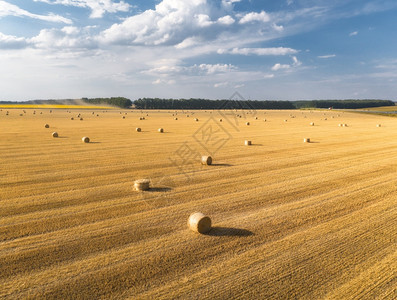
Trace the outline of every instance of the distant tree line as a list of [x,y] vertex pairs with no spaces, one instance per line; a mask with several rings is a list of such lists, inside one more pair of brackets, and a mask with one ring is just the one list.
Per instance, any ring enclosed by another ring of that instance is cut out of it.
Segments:
[[293,102],[296,108],[329,108],[331,107],[337,109],[356,109],[373,107],[388,106],[395,106],[395,102],[388,100],[373,100],[369,99],[367,100],[359,100],[349,99],[347,100],[311,100],[305,101],[305,100]]
[[171,99],[149,98],[141,98],[134,101],[135,108],[140,109],[210,109],[208,110],[215,109],[295,109],[295,106],[289,101],[268,101],[246,100],[212,100],[195,98],[185,99]]
[[112,97],[110,98],[82,98],[82,99],[85,103],[89,104],[104,105],[102,104],[116,106],[122,108],[128,108],[132,106],[132,101],[129,99],[122,97]]
[[88,104],[101,105],[109,105],[118,107],[123,108],[130,108],[132,105],[132,100],[122,97],[112,97],[110,98],[93,98],[71,99],[55,100],[51,99],[47,100],[32,100],[19,102],[15,101],[0,101],[0,103],[7,104],[52,104],[56,105],[58,104],[73,105],[77,105],[81,104],[81,100]]

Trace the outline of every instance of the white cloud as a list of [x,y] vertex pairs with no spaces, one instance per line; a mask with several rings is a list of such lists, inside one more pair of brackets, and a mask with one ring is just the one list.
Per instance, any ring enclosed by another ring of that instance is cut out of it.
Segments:
[[154,81],[151,83],[154,85],[166,84],[164,85],[172,85],[176,83],[176,81],[174,80],[168,80],[158,79]]
[[9,35],[6,35],[0,32],[0,49],[19,49],[27,47],[28,43],[28,41],[24,38],[17,37]]
[[96,47],[96,42],[92,39],[91,35],[91,31],[92,27],[79,28],[72,26],[67,26],[60,29],[42,29],[38,35],[30,39],[29,40],[32,46],[36,48],[47,49],[83,49],[88,50]]
[[285,29],[284,28],[282,25],[278,25],[274,23],[273,22],[272,27],[275,31],[281,32]]
[[106,13],[128,12],[132,6],[129,4],[124,2],[123,0],[119,2],[114,2],[111,0],[34,0],[34,2],[43,2],[48,4],[70,6],[85,8],[91,9],[91,13],[90,18],[100,18]]
[[222,54],[227,53],[227,54],[246,55],[257,55],[261,56],[268,55],[285,55],[294,54],[298,52],[297,50],[291,48],[277,47],[275,48],[234,48],[230,50],[220,49],[217,50],[218,54]]
[[330,54],[332,55],[326,55],[318,56],[318,58],[323,59],[333,58],[337,56],[334,54]]
[[213,24],[215,22],[212,22],[209,16],[205,14],[197,14],[199,15],[195,15],[195,18],[197,23],[199,27],[207,27]]
[[303,64],[298,60],[296,56],[292,56],[293,63],[291,65],[287,64],[283,64],[277,63],[270,69],[274,71],[283,70],[287,70],[292,68],[293,67],[297,67]]
[[269,22],[270,20],[270,16],[264,11],[259,12],[261,13],[252,12],[245,15],[240,19],[239,23],[242,24],[248,23],[256,21],[263,22]]
[[234,65],[228,64],[202,64],[198,65],[196,64],[188,67],[170,64],[165,64],[142,72],[142,73],[156,76],[163,75],[171,76],[172,75],[189,75],[193,76],[200,75],[212,75],[222,73],[227,73],[237,69]]
[[180,43],[176,45],[175,44],[175,48],[180,49],[188,48],[199,44],[201,41],[202,40],[196,37],[190,37],[188,38],[187,38]]
[[13,4],[11,4],[5,1],[0,1],[0,17],[9,16],[23,17],[27,17],[44,21],[60,23],[71,24],[73,23],[72,20],[63,17],[55,14],[43,15],[31,13]]
[[212,23],[207,13],[209,8],[205,0],[195,0],[191,1],[175,0],[164,0],[156,6],[154,10],[147,10],[140,14],[132,16],[126,19],[120,24],[115,24],[101,34],[101,40],[106,43],[135,44],[153,45],[168,44],[170,43],[177,44],[190,37],[201,28],[210,26]]
[[236,22],[235,21],[230,15],[225,15],[227,16],[221,17],[217,20],[217,23],[224,25],[231,25]]
[[294,68],[295,67],[302,65],[302,63],[298,60],[296,56],[292,56],[293,64]]
[[355,32],[352,32],[348,35],[350,36],[354,36],[358,35],[358,31],[353,31]]
[[266,79],[270,79],[275,77],[274,74],[265,74],[264,77]]
[[229,82],[218,82],[220,83],[215,83],[214,86],[216,88],[225,87],[229,85]]
[[287,64],[283,64],[277,63],[271,68],[271,70],[276,71],[284,69],[289,69],[291,66]]

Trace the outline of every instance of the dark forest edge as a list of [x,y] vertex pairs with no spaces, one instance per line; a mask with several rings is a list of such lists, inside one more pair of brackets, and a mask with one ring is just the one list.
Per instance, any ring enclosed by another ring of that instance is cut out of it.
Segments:
[[390,100],[352,100],[312,100],[290,101],[272,101],[266,100],[262,101],[256,100],[224,100],[192,99],[171,99],[149,98],[141,98],[134,101],[135,108],[140,109],[291,109],[314,108],[329,108],[331,107],[337,109],[354,109],[385,106],[395,106],[394,102]]
[[206,109],[210,110],[227,109],[299,109],[318,108],[353,109],[387,106],[395,106],[394,102],[390,100],[380,100],[374,99],[358,100],[354,99],[342,100],[302,100],[298,101],[246,100],[213,100],[196,98],[184,99],[141,98],[134,101],[124,97],[112,97],[110,98],[87,98],[77,99],[55,100],[33,100],[20,102],[12,101],[0,101],[0,104],[78,104],[107,105],[122,108],[130,108],[134,105],[136,109]]

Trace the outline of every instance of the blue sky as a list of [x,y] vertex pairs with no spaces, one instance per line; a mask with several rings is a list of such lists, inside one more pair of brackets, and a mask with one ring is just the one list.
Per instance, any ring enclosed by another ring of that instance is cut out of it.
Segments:
[[131,0],[0,0],[0,100],[61,99],[70,98],[123,96],[133,100],[142,97],[228,99],[236,90],[247,99],[297,100],[302,99],[364,99],[369,98],[397,100],[397,1],[393,0],[263,0],[190,0],[137,1]]

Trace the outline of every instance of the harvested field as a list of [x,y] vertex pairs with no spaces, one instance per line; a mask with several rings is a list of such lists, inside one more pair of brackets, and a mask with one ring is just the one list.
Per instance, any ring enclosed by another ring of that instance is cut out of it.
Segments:
[[[263,111],[248,114],[239,111],[242,118],[233,117],[237,112],[195,111],[194,116],[200,123],[184,117],[175,122],[172,116],[175,111],[150,111],[150,117],[139,121],[148,112],[128,111],[128,119],[120,119],[120,110],[98,111],[99,117],[90,111],[79,111],[85,122],[70,119],[78,113],[57,109],[49,113],[48,109],[27,110],[21,118],[21,109],[2,109],[0,117],[0,298],[9,299],[41,298],[56,299],[78,298],[85,299],[228,299],[233,298],[256,299],[320,299],[397,298],[397,119],[373,115],[331,111]],[[212,228],[208,234],[200,234],[192,231],[186,226],[189,215],[199,211],[211,218]],[[134,191],[134,180],[150,178],[150,190],[139,192]],[[216,163],[204,167],[200,160],[202,155],[211,155]],[[51,131],[61,132],[55,140],[43,124],[51,124]],[[85,144],[80,141],[83,136],[89,136],[92,142]],[[251,148],[241,142],[248,139],[255,141]],[[301,143],[304,137],[311,137],[311,144]],[[158,135],[158,128],[163,127],[168,130]],[[142,126],[143,130],[137,135],[136,128]],[[193,114],[182,110],[179,115]],[[341,128],[341,122],[350,126]],[[317,126],[307,126],[312,121]]]

